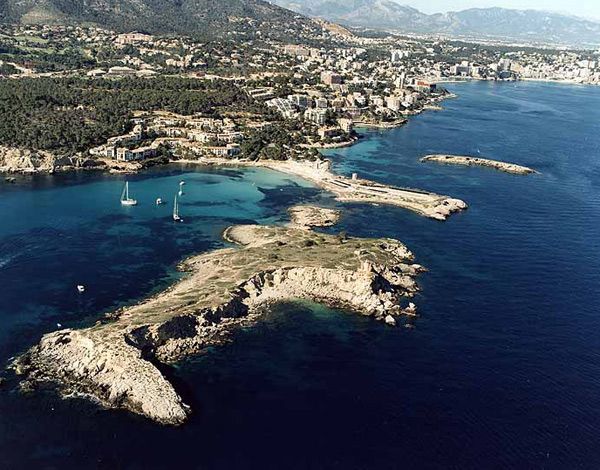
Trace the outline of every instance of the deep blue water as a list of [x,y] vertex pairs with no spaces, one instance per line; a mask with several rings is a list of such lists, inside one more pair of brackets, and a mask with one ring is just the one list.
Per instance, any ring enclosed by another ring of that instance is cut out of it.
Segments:
[[[196,412],[189,423],[181,428],[163,428],[122,411],[103,411],[84,401],[59,401],[50,392],[24,397],[14,392],[13,377],[0,388],[0,469],[152,468],[369,469],[595,469],[600,468],[600,205],[600,88],[538,83],[462,83],[447,86],[461,98],[445,101],[443,112],[425,112],[400,130],[364,132],[366,138],[355,147],[329,152],[337,170],[400,185],[423,188],[464,199],[471,207],[441,224],[398,208],[345,204],[342,222],[330,231],[346,230],[351,236],[392,236],[405,242],[431,271],[421,278],[422,292],[416,300],[422,315],[413,322],[415,329],[391,328],[350,313],[299,302],[278,305],[259,325],[236,332],[233,343],[185,361],[172,370],[179,391]],[[117,204],[124,178],[104,175],[63,175],[20,180],[17,185],[0,184],[0,359],[5,360],[37,341],[41,334],[62,326],[86,325],[107,310],[135,301],[175,280],[174,263],[189,254],[222,246],[218,233],[230,223],[279,223],[286,220],[285,208],[300,201],[334,204],[331,198],[303,181],[267,171],[204,171],[170,166],[128,178],[141,206],[129,210]],[[543,173],[526,177],[486,169],[419,163],[418,158],[429,153],[479,154],[531,166]],[[171,201],[181,178],[188,182],[181,206],[184,225],[170,221]],[[163,208],[151,204],[158,195],[168,202]],[[89,287],[82,296],[75,291],[79,282]]]

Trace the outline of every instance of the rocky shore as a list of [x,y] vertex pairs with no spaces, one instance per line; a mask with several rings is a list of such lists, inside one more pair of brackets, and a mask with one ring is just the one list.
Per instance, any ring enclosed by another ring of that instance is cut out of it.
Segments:
[[292,206],[288,211],[291,217],[292,228],[293,227],[308,229],[312,227],[326,227],[335,225],[339,219],[341,211],[332,209],[328,209],[307,205]]
[[104,163],[95,159],[91,159],[77,156],[64,156],[60,157],[48,152],[22,149],[0,146],[0,173],[26,173],[49,172],[78,169],[84,168],[89,169],[101,167],[105,167]]
[[509,173],[524,175],[538,173],[537,171],[527,167],[518,165],[511,163],[494,160],[468,156],[442,155],[429,155],[422,158],[420,161],[425,162],[429,162],[429,161],[446,164],[469,166],[484,166],[493,168],[497,170]]
[[176,425],[184,423],[191,412],[168,379],[161,372],[160,363],[170,363],[226,340],[229,333],[240,324],[258,320],[265,307],[274,302],[290,299],[308,299],[349,309],[394,326],[398,315],[416,315],[416,307],[407,301],[419,290],[415,279],[424,269],[413,263],[413,254],[399,241],[390,239],[362,239],[320,234],[305,229],[261,226],[235,226],[226,230],[224,238],[238,247],[218,250],[190,258],[180,266],[189,274],[167,290],[137,305],[112,313],[92,327],[80,330],[64,329],[45,335],[39,343],[15,361],[13,367],[22,377],[21,388],[34,391],[39,384],[51,383],[63,394],[89,397],[109,408],[123,408],[163,424]]
[[357,136],[353,136],[347,140],[343,140],[339,142],[323,143],[317,143],[310,145],[306,145],[305,148],[324,149],[335,149],[348,147],[352,146],[361,138]]
[[11,174],[17,173],[22,174],[50,173],[79,170],[102,170],[114,173],[130,173],[139,171],[154,164],[156,160],[148,160],[143,163],[137,162],[120,162],[107,158],[87,157],[80,154],[69,156],[61,156],[50,152],[0,146],[0,173]]
[[357,121],[354,123],[355,127],[360,128],[387,129],[399,128],[405,125],[409,121],[403,118],[393,121],[389,122],[361,121]]

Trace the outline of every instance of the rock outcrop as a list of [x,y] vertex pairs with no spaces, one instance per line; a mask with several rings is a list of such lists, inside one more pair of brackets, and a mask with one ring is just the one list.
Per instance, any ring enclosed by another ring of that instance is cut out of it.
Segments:
[[537,171],[530,168],[512,163],[476,157],[448,155],[429,155],[421,158],[420,162],[428,162],[430,161],[445,164],[468,166],[483,166],[492,168],[503,172],[524,175],[538,173]]
[[320,234],[296,228],[253,226],[236,226],[228,229],[223,236],[243,248],[226,248],[191,258],[181,265],[189,274],[172,287],[148,300],[110,315],[110,319],[87,329],[77,330],[66,329],[45,335],[39,343],[15,361],[14,368],[23,378],[23,387],[30,390],[40,383],[52,382],[64,393],[76,393],[95,398],[106,407],[127,409],[163,424],[176,425],[183,423],[191,411],[156,365],[160,362],[169,363],[223,341],[231,330],[241,323],[255,321],[268,304],[289,299],[309,299],[353,310],[391,325],[396,325],[395,317],[403,313],[402,303],[419,291],[415,278],[424,268],[413,263],[413,255],[402,243],[391,239],[358,239]]
[[292,206],[288,211],[291,217],[292,226],[300,228],[323,227],[333,226],[338,222],[340,215],[340,210],[330,209],[307,205]]
[[49,152],[5,147],[0,146],[0,172],[20,172],[24,173],[51,172],[61,170],[84,168],[103,167],[104,165],[102,161],[76,156],[58,156]]

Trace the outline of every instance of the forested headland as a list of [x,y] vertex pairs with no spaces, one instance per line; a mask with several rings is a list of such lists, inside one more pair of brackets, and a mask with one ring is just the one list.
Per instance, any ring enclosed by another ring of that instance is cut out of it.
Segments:
[[211,116],[218,115],[220,109],[226,107],[231,110],[257,111],[257,106],[241,89],[229,82],[222,80],[209,81],[176,77],[105,79],[74,78],[26,78],[17,80],[0,79],[0,145],[71,154],[84,151],[106,141],[109,137],[125,133],[131,129],[131,112],[135,110],[149,111],[164,110],[186,115],[200,113]]

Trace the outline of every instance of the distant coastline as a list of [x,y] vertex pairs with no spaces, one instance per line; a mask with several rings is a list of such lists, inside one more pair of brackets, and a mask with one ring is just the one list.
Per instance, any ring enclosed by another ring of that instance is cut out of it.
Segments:
[[569,79],[536,78],[518,78],[502,79],[490,78],[468,77],[458,77],[454,78],[446,78],[439,80],[432,80],[437,84],[448,84],[473,81],[490,82],[504,83],[505,82],[518,82],[522,81],[529,82],[538,82],[562,84],[573,85],[581,85],[600,86],[600,82],[594,83]]

